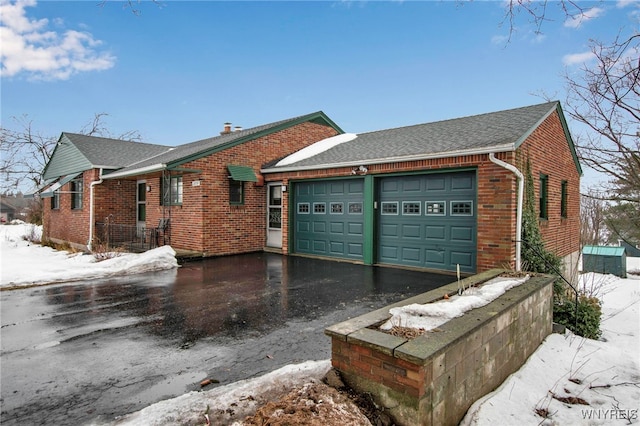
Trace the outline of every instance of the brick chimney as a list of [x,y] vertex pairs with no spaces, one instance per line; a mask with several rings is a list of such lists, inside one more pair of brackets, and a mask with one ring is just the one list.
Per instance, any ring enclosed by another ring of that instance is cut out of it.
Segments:
[[242,126],[235,126],[234,128],[234,132],[242,131],[243,130]]
[[223,131],[220,132],[221,135],[227,134],[231,133],[231,124],[230,122],[226,122],[225,124],[224,122],[224,127]]

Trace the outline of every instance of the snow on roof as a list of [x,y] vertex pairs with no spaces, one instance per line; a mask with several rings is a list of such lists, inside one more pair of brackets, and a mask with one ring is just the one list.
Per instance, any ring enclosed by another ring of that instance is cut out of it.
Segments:
[[284,158],[277,163],[275,167],[287,165],[309,158],[332,148],[343,143],[351,141],[357,138],[357,135],[352,133],[345,133],[324,139],[302,149]]

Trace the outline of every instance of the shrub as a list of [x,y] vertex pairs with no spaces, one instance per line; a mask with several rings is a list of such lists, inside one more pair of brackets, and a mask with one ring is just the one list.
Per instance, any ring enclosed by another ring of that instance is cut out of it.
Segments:
[[560,324],[564,325],[576,334],[591,339],[598,339],[601,335],[600,325],[601,317],[601,303],[598,298],[582,295],[578,297],[577,320],[576,322],[576,305],[574,300],[564,297],[559,301],[554,303],[554,321]]

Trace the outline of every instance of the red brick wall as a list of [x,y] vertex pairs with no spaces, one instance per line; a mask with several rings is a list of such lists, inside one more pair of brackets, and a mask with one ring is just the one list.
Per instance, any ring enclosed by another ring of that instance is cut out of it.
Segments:
[[[163,215],[171,217],[171,246],[177,249],[186,249],[202,252],[206,255],[221,255],[259,251],[264,248],[266,235],[266,185],[261,186],[253,182],[244,182],[244,205],[229,205],[229,183],[227,165],[232,164],[252,167],[256,175],[260,175],[259,171],[265,163],[278,159],[320,140],[338,134],[333,128],[307,122],[182,165],[183,168],[201,170],[200,173],[183,173],[183,202],[181,206],[164,207],[160,205],[161,178],[157,175],[145,177],[152,188],[147,199],[147,225],[154,227]],[[195,181],[199,181],[198,187],[191,184]]]
[[[559,116],[555,113],[550,116],[527,138],[518,151],[518,164],[520,169],[524,174],[527,157],[530,161],[536,197],[534,204],[537,209],[540,188],[539,181],[540,173],[548,175],[548,220],[543,219],[539,221],[546,248],[561,256],[565,256],[580,250],[579,236],[580,232],[580,177],[566,142]],[[561,184],[563,180],[568,182],[567,218],[561,218]]]
[[83,197],[81,209],[71,209],[71,183],[66,184],[60,188],[59,205],[59,209],[51,210],[51,198],[45,198],[43,201],[43,238],[62,241],[66,241],[79,248],[87,246],[89,235],[88,222],[89,224],[90,183],[98,174],[98,170],[90,170],[83,173]]

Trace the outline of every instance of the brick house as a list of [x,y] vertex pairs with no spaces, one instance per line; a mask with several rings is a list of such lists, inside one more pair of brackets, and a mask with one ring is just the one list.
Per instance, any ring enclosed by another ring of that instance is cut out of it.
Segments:
[[[244,130],[231,131],[230,125],[217,137],[175,147],[169,147],[92,138],[64,133],[44,173],[52,185],[43,192],[53,199],[44,205],[45,237],[69,241],[83,247],[99,239],[114,242],[113,229],[122,224],[134,229],[140,244],[170,244],[177,250],[189,250],[205,257],[265,250],[358,262],[369,265],[389,265],[471,273],[514,264],[517,260],[518,174],[529,160],[536,184],[541,228],[547,247],[570,262],[579,254],[579,190],[581,169],[559,102],[549,103],[443,121],[359,134],[346,134],[322,112]],[[89,148],[110,155],[109,160],[90,157]],[[148,153],[135,153],[143,145]]]
[[264,245],[266,207],[266,188],[259,171],[262,164],[287,155],[315,142],[342,132],[324,113],[318,112],[244,130],[226,123],[223,132],[218,136],[174,147],[131,142],[66,133],[62,133],[42,176],[49,184],[40,193],[45,199],[43,211],[43,237],[56,242],[67,242],[80,249],[90,248],[93,244],[105,242],[135,250],[150,248],[158,244],[170,244],[177,250],[188,250],[206,256],[241,253],[262,250]]
[[449,120],[354,135],[325,147],[319,146],[308,156],[299,154],[265,166],[261,171],[269,185],[277,184],[287,189],[282,198],[283,229],[282,252],[355,260],[368,264],[383,264],[473,273],[496,267],[513,266],[517,259],[518,180],[512,169],[523,172],[528,159],[536,185],[541,229],[547,248],[564,258],[566,266],[575,265],[579,250],[579,191],[581,170],[559,101],[520,108]]

